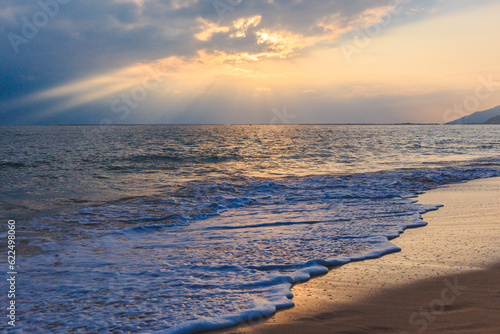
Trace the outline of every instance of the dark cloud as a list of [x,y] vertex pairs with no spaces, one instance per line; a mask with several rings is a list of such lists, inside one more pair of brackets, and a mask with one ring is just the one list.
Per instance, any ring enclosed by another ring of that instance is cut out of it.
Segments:
[[[367,9],[393,4],[394,0],[337,0],[333,1],[315,0],[270,0],[266,1],[244,0],[237,4],[218,11],[213,0],[172,0],[168,1],[152,0],[137,1],[129,0],[88,0],[84,1],[58,0],[23,1],[15,0],[2,0],[0,7],[0,105],[37,91],[55,86],[86,75],[100,73],[138,62],[145,62],[172,56],[193,56],[199,49],[258,52],[255,33],[251,27],[246,38],[231,39],[228,33],[215,34],[209,41],[201,41],[194,36],[200,32],[200,18],[224,26],[240,18],[258,15],[262,17],[260,28],[281,29],[306,36],[323,33],[316,27],[317,22],[324,17],[337,14],[345,25]],[[23,116],[30,113],[25,110],[11,110],[5,107],[0,113],[2,123],[12,123],[17,113],[24,122]],[[226,4],[236,2],[219,0]],[[434,3],[429,0],[424,3]]]

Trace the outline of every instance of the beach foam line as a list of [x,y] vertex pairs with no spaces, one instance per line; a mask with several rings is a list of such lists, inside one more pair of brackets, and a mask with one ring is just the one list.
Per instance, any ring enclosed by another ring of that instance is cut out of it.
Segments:
[[[248,310],[268,309],[268,303],[276,309],[292,305],[290,287],[326,272],[330,268],[350,262],[360,261],[400,251],[399,247],[390,242],[408,228],[426,225],[419,215],[438,206],[415,204],[415,194],[444,184],[500,174],[500,168],[476,168],[475,161],[462,165],[438,169],[417,169],[368,173],[344,176],[315,176],[278,181],[271,187],[259,180],[232,183],[192,182],[179,197],[169,194],[90,208],[96,214],[89,217],[80,213],[72,214],[35,224],[33,230],[40,233],[50,230],[50,240],[30,240],[45,251],[27,260],[26,265],[38,269],[24,276],[27,282],[25,292],[34,300],[40,300],[49,295],[64,295],[65,300],[73,300],[74,311],[61,313],[51,319],[47,310],[60,308],[59,299],[45,299],[50,307],[41,311],[32,304],[26,314],[24,329],[64,325],[67,330],[85,327],[90,333],[110,329],[106,314],[116,314],[115,330],[165,330],[196,321],[196,328],[205,323],[208,329],[230,317],[231,321]],[[210,231],[209,227],[238,226],[319,220],[325,224],[292,224],[268,227]],[[135,218],[171,216],[174,223],[180,222],[176,213],[190,221],[184,226],[160,224],[156,221],[139,221]],[[142,314],[156,314],[157,323],[153,326],[143,322]],[[92,322],[73,316],[84,311],[92,317]],[[227,204],[243,198],[250,200],[240,201],[243,205],[228,209]],[[351,200],[331,200],[347,194],[357,196]],[[121,272],[117,278],[108,280],[106,272]],[[45,273],[52,280],[40,283],[40,275]],[[385,196],[397,192],[399,197]],[[210,213],[218,216],[205,219]],[[135,295],[140,295],[139,306]]]
[[[498,242],[500,235],[500,177],[457,184],[429,191],[418,198],[419,203],[435,203],[439,201],[444,204],[440,210],[423,214],[429,224],[424,228],[405,233],[393,242],[403,250],[397,253],[372,260],[346,264],[335,269],[323,276],[293,287],[295,307],[275,315],[263,323],[219,332],[263,334],[291,332],[299,334],[306,333],[340,333],[361,331],[374,332],[415,333],[422,332],[425,321],[425,333],[454,333],[458,331],[465,333],[499,333],[500,313],[498,309],[499,293],[497,284],[500,273],[500,267],[490,268],[500,262],[500,246]],[[471,291],[464,291],[463,300],[458,296],[441,308],[439,302],[444,288],[458,284],[465,286]],[[431,304],[440,309],[425,317],[417,310],[427,308]]]

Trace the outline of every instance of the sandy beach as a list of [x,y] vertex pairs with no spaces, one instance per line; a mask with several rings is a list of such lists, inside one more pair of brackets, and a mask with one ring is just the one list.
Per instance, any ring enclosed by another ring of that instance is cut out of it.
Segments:
[[408,230],[392,242],[403,250],[377,259],[352,263],[333,269],[327,274],[293,288],[295,307],[275,314],[272,318],[260,323],[228,329],[224,333],[473,333],[500,333],[500,241],[500,178],[490,178],[452,185],[431,191],[418,197],[418,202],[424,204],[444,204],[439,210],[427,213],[422,216],[429,226]]

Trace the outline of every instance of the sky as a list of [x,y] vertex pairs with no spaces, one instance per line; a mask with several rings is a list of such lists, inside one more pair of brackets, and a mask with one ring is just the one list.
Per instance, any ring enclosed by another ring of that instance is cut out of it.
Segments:
[[249,124],[330,123],[398,123],[405,122],[444,123],[475,112],[500,105],[500,45],[498,41],[500,1],[484,0],[331,0],[106,0],[1,0],[0,5],[0,125],[90,124]]

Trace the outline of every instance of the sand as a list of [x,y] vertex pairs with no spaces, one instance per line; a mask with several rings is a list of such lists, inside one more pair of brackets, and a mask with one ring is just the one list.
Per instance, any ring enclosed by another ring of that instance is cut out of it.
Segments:
[[422,216],[429,226],[408,230],[393,242],[403,250],[377,259],[351,263],[334,269],[325,275],[293,287],[295,307],[277,313],[271,318],[226,330],[222,333],[445,333],[500,333],[500,178],[490,178],[440,188],[419,196],[418,201],[423,204],[443,204],[444,208],[428,213]]

